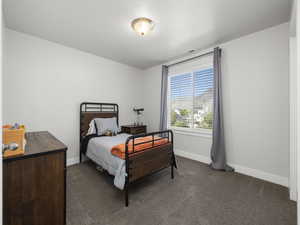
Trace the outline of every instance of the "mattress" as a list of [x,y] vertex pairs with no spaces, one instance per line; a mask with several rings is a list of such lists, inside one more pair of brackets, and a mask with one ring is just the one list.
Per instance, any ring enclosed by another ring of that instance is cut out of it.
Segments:
[[105,136],[92,138],[89,142],[87,148],[86,156],[94,162],[104,168],[110,174],[114,176],[114,185],[119,189],[123,190],[125,183],[125,179],[127,175],[125,165],[125,160],[122,159],[111,154],[112,147],[126,142],[126,139],[131,135],[123,133],[115,136]]

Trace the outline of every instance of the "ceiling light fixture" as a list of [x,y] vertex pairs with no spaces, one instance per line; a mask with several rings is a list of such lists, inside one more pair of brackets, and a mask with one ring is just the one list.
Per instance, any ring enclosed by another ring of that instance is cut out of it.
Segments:
[[148,18],[142,17],[138,18],[137,18],[132,21],[131,25],[134,31],[136,31],[139,35],[143,36],[150,32],[154,28],[154,24],[152,20]]

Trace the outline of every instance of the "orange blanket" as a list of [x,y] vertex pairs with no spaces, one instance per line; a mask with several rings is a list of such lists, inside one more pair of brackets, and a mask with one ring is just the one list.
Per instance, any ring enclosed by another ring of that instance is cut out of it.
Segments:
[[[151,141],[151,142],[144,143],[139,145],[135,145],[134,148],[134,152],[137,153],[140,151],[153,147],[152,146],[152,136],[145,136],[147,137],[136,138],[134,143],[136,144],[148,141]],[[111,153],[114,155],[122,159],[125,159],[125,143],[117,145],[113,147],[112,146]],[[159,138],[161,137],[154,137],[154,146],[157,146],[168,143],[168,138],[164,138],[162,139]],[[130,140],[128,144],[128,152],[131,153],[133,152],[133,147],[132,140]],[[156,139],[160,139],[159,141]]]

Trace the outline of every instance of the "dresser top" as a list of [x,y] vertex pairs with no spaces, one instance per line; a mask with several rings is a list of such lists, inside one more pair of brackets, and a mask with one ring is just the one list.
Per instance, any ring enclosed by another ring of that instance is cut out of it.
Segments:
[[25,149],[25,153],[22,155],[13,156],[8,158],[3,159],[3,161],[7,161],[20,159],[24,158],[37,156],[39,155],[52,153],[60,151],[65,151],[67,150],[67,146],[60,141],[47,131],[40,131],[38,132],[29,132],[25,134],[26,144]]

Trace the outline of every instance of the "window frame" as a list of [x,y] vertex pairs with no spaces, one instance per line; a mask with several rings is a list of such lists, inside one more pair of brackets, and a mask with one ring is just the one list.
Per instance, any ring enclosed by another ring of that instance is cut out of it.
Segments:
[[[212,136],[212,129],[198,128],[188,128],[171,126],[171,115],[170,117],[171,109],[171,100],[170,102],[171,94],[171,90],[170,86],[172,77],[179,76],[185,74],[192,74],[193,86],[194,84],[194,72],[213,68],[213,63],[208,63],[210,64],[206,64],[195,66],[191,66],[189,69],[185,69],[181,71],[173,73],[168,75],[167,104],[167,127],[175,132],[175,133],[180,134],[194,136],[199,136],[209,138],[213,137]],[[194,110],[194,85],[193,87],[193,112]],[[194,121],[194,117],[193,115],[193,119]]]

